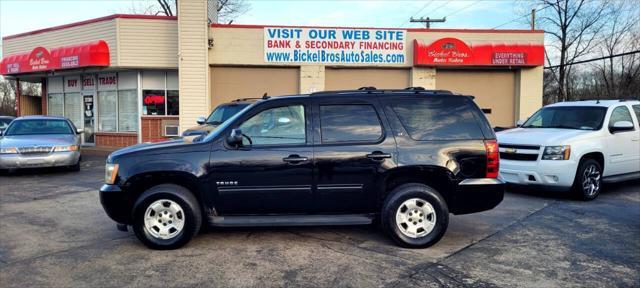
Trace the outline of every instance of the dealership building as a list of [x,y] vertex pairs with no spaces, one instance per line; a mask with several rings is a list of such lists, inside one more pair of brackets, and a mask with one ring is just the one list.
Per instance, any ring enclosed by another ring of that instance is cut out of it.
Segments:
[[118,14],[4,37],[0,75],[21,82],[42,83],[42,95],[27,95],[17,91],[17,115],[45,114],[66,116],[80,128],[85,129],[83,144],[107,147],[120,147],[137,143],[167,139],[196,124],[196,117],[208,115],[218,104],[241,98],[307,93],[326,90],[354,89],[371,85],[379,89],[414,87],[449,90],[454,92],[473,95],[493,126],[513,126],[515,121],[529,116],[542,105],[542,86],[544,55],[544,32],[537,30],[415,29],[331,27],[291,27],[260,25],[233,25],[211,24],[207,0],[180,0],[178,17]]

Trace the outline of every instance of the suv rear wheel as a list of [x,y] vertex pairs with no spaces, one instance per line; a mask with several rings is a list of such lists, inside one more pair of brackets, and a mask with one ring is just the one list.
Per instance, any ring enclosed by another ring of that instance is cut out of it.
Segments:
[[402,246],[410,248],[423,248],[428,247],[438,242],[443,236],[447,228],[449,214],[447,205],[443,198],[437,191],[430,187],[423,184],[415,183],[398,186],[390,193],[385,202],[382,213],[382,226],[386,233],[388,233],[392,239]]
[[150,248],[163,250],[170,249],[175,249],[181,247],[190,241],[192,237],[197,234],[201,226],[202,218],[200,207],[196,199],[190,191],[183,187],[171,184],[162,184],[149,189],[142,194],[134,207],[134,219],[133,230],[138,239]]

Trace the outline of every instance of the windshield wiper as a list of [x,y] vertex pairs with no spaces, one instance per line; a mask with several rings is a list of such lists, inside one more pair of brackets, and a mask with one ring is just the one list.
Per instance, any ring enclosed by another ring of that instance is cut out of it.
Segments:
[[209,121],[211,122],[206,122],[207,124],[214,125],[219,125],[223,123],[222,121]]

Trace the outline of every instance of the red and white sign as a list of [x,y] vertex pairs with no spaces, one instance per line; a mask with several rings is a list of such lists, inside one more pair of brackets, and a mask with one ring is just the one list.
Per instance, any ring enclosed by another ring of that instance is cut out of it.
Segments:
[[94,90],[96,86],[95,80],[93,76],[91,75],[86,75],[82,77],[82,84],[83,90]]
[[102,74],[98,75],[98,81],[97,79],[98,85],[98,89],[102,91],[107,90],[116,90],[118,81],[117,80],[117,75],[114,73],[110,73],[106,74]]
[[414,65],[417,66],[542,66],[544,63],[544,45],[522,44],[487,44],[470,46],[458,39],[454,38],[442,38],[428,45],[418,40],[414,40]]
[[105,41],[99,41],[68,46],[58,47],[48,50],[43,47],[37,47],[32,50],[33,51],[9,55],[3,58],[0,64],[0,75],[16,74],[74,68],[82,67],[97,66],[105,67],[110,65],[110,59],[109,48]]
[[81,89],[80,77],[76,76],[71,76],[73,77],[65,77],[64,80],[64,91],[67,92],[79,92]]

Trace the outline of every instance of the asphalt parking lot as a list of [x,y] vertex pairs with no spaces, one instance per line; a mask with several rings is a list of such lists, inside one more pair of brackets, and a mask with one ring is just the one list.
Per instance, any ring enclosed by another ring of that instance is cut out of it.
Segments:
[[155,251],[145,248],[132,233],[119,232],[100,206],[97,190],[103,181],[104,157],[85,155],[80,173],[50,170],[23,172],[0,176],[0,287],[54,286],[58,287],[157,286],[257,287],[288,286],[321,287],[370,287],[374,286],[413,287],[467,286],[474,287],[640,287],[640,181],[611,186],[595,201],[583,202],[542,192],[507,192],[504,202],[494,210],[483,213],[451,217],[449,230],[439,243],[429,249],[415,250],[398,248],[375,226],[212,229],[204,231],[183,249],[171,251]]

